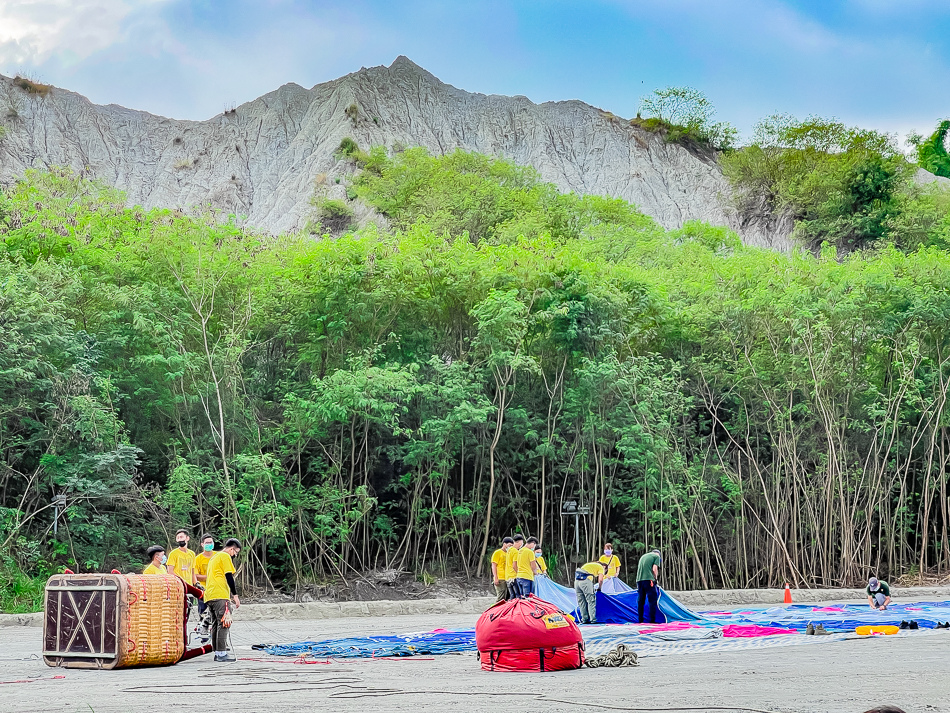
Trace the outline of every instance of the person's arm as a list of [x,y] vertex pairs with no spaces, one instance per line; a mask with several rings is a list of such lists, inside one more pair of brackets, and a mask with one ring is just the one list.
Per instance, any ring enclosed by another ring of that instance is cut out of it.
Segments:
[[868,598],[868,603],[871,608],[876,608],[875,605],[873,597],[869,595]]
[[231,598],[232,598],[235,604],[235,608],[239,608],[241,604],[240,603],[240,599],[236,593],[236,589],[234,577],[233,573],[227,572],[225,576],[229,589]]
[[531,568],[534,574],[536,574],[540,573],[540,568],[536,561],[537,560],[532,560],[531,563]]
[[655,563],[652,567],[652,571],[654,576],[653,580],[651,582],[651,586],[655,586],[658,579],[658,567]]
[[518,570],[518,557],[516,556],[512,561],[512,566],[513,578],[517,578]]
[[498,571],[498,567],[497,563],[493,561],[491,564],[493,584],[497,586],[499,583]]
[[601,587],[603,583],[604,577],[604,573],[602,573],[598,575],[598,587]]

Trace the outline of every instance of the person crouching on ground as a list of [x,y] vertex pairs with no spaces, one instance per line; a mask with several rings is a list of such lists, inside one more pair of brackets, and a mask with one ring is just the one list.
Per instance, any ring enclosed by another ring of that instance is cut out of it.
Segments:
[[884,611],[891,602],[890,590],[887,582],[881,581],[874,577],[870,577],[866,591],[870,607],[873,609]]
[[590,624],[597,623],[596,616],[596,592],[603,583],[605,568],[600,562],[589,562],[577,567],[575,574],[575,592],[581,624]]
[[644,623],[644,610],[646,599],[650,604],[650,623],[656,623],[659,593],[657,586],[658,568],[662,561],[659,550],[654,548],[651,552],[647,553],[640,558],[637,571],[638,609],[638,623]]
[[539,571],[535,555],[535,548],[537,544],[537,540],[533,537],[529,537],[523,546],[519,549],[516,561],[516,567],[515,580],[519,598],[526,598],[533,592],[534,580],[535,574]]
[[508,594],[507,552],[513,545],[513,538],[504,536],[501,547],[492,554],[491,565],[492,580],[496,593],[496,603],[500,603],[508,598]]
[[162,546],[156,545],[152,545],[146,552],[147,564],[142,573],[145,575],[150,575],[154,574],[163,575],[167,573],[165,565],[167,558],[165,554],[165,550]]
[[230,626],[230,605],[233,600],[235,610],[240,607],[240,599],[236,592],[234,577],[235,570],[232,558],[240,554],[241,546],[239,540],[232,538],[226,541],[223,549],[212,558],[209,564],[204,598],[212,614],[211,636],[215,662],[232,662],[236,660],[234,656],[229,656],[227,650],[228,630]]

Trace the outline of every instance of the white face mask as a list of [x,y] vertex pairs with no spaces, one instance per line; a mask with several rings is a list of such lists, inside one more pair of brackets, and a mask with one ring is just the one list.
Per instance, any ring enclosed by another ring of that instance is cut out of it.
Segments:
[[162,565],[166,564],[167,560],[167,556],[166,555],[162,555],[161,559],[161,563]]

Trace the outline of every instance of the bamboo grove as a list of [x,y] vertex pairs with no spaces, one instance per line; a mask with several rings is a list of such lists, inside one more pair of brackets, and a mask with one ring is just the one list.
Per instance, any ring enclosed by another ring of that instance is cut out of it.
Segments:
[[[514,530],[538,535],[562,570],[574,562],[575,518],[561,516],[563,502],[574,499],[590,510],[579,520],[583,557],[609,538],[629,563],[647,547],[661,547],[668,588],[775,585],[787,580],[803,586],[853,584],[872,571],[888,577],[950,568],[947,383],[950,373],[950,256],[937,246],[902,251],[886,244],[841,257],[832,249],[788,255],[744,247],[727,230],[698,224],[667,232],[620,200],[559,194],[530,171],[494,159],[459,153],[436,159],[414,150],[393,157],[378,150],[362,157],[363,174],[350,180],[352,192],[388,216],[387,229],[371,225],[332,236],[263,236],[216,217],[125,208],[123,196],[64,170],[29,174],[0,200],[0,554],[4,567],[32,573],[69,561],[82,570],[134,566],[151,541],[165,542],[179,525],[245,540],[245,584],[288,588],[383,568],[477,576],[498,539]],[[54,494],[67,499],[56,538],[51,532]],[[939,201],[921,188],[907,201]]]

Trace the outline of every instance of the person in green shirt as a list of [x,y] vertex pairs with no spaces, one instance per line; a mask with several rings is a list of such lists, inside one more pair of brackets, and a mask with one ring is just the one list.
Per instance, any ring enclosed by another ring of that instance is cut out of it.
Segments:
[[866,591],[869,603],[872,609],[884,611],[891,602],[891,598],[889,586],[887,582],[878,580],[876,577],[871,577]]
[[656,623],[659,593],[657,583],[659,567],[662,562],[659,549],[653,549],[652,551],[643,555],[639,561],[637,571],[638,610],[638,623],[644,623],[644,611],[646,600],[650,601],[650,623]]

